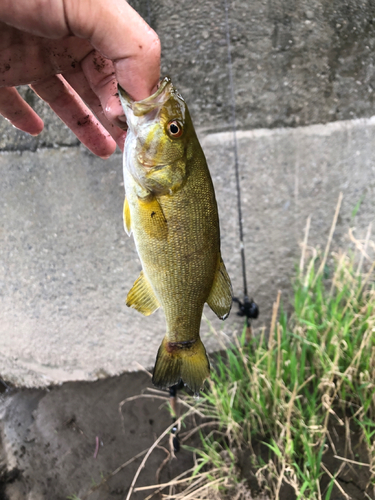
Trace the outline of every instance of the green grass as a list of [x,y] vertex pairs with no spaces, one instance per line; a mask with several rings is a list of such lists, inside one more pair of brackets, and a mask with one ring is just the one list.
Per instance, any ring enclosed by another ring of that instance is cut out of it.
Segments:
[[[367,465],[370,493],[375,482],[375,311],[374,262],[370,261],[366,252],[374,245],[366,239],[366,243],[356,242],[360,252],[348,251],[321,258],[315,250],[305,269],[298,271],[294,286],[293,312],[289,317],[277,298],[269,334],[264,330],[247,344],[245,330],[239,338],[235,337],[233,343],[224,355],[217,357],[209,388],[197,404],[204,423],[210,422],[215,430],[202,436],[202,446],[196,450],[196,472],[210,469],[217,471],[207,478],[207,485],[222,477],[221,490],[216,489],[216,493],[198,493],[192,498],[236,498],[248,498],[245,493],[238,493],[243,486],[236,464],[240,451],[251,455],[252,467],[259,484],[272,499],[278,499],[282,485],[289,484],[294,490],[296,498],[306,500],[330,500],[334,487],[340,487],[336,478],[338,471],[329,471],[325,463],[328,451],[335,454],[334,427],[348,425],[361,432],[361,438],[367,447]],[[348,440],[344,461],[337,460],[338,465],[347,466],[346,458],[355,461],[355,455]],[[259,454],[259,443],[264,451]],[[177,495],[169,498],[185,498]]]

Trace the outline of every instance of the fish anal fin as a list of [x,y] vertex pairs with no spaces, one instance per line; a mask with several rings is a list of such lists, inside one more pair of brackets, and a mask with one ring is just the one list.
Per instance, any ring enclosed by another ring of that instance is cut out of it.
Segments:
[[160,306],[158,301],[152,288],[142,270],[140,275],[129,292],[127,296],[126,303],[127,306],[135,309],[144,315],[147,316],[151,314],[157,310]]
[[199,337],[193,341],[181,342],[169,342],[165,336],[159,348],[154,369],[152,381],[155,386],[161,388],[168,388],[179,383],[181,379],[195,394],[199,394],[204,382],[210,375],[210,364],[204,346]]
[[217,269],[214,280],[207,302],[209,306],[220,319],[225,319],[229,314],[232,303],[232,289],[231,282],[222,259],[220,255]]
[[129,205],[127,198],[125,196],[123,211],[124,229],[128,236],[130,236],[132,231],[131,228],[131,219]]

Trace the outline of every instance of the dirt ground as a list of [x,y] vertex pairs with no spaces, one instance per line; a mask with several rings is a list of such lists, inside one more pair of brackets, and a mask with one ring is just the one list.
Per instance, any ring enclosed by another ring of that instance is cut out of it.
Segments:
[[[1,438],[0,463],[0,500],[64,500],[73,495],[83,499],[86,493],[110,473],[139,453],[151,446],[155,440],[172,422],[165,400],[155,397],[137,398],[122,405],[120,416],[119,404],[127,398],[139,395],[152,385],[148,374],[140,372],[124,374],[120,376],[89,383],[68,383],[44,390],[32,389],[14,389],[0,394]],[[135,473],[141,462],[140,457],[116,474],[104,485],[90,495],[90,500],[112,500],[125,498]],[[137,481],[137,487],[156,483],[156,472],[168,455],[168,450],[159,448],[152,453]],[[181,449],[173,460],[164,467],[158,479],[162,482],[166,482],[193,465],[192,453]],[[132,494],[132,500],[143,500],[151,491]],[[169,442],[164,439],[163,448]]]
[[[144,372],[137,372],[92,382],[73,382],[44,389],[10,389],[0,394],[0,500],[65,500],[69,497],[94,500],[110,500],[125,499],[132,481],[144,455],[140,456],[126,466],[121,467],[138,454],[148,449],[172,422],[167,406],[168,394],[154,393],[149,375]],[[135,488],[167,482],[193,465],[193,454],[182,448],[172,460],[167,460],[172,447],[169,437],[162,441],[162,446],[153,451],[139,475]],[[342,466],[330,500],[356,500],[375,499],[368,486],[369,476],[368,468],[349,463],[344,464],[334,457],[334,453],[328,451],[324,456],[324,463],[333,475]],[[368,455],[356,429],[336,426],[330,430],[337,455],[345,456],[357,462],[368,463]],[[245,483],[252,491],[252,500],[265,500],[264,492],[259,490],[252,471],[250,456],[246,451],[238,455],[239,461],[238,466]],[[280,500],[294,500],[295,496],[291,488],[286,486],[281,489]],[[131,500],[143,500],[155,490],[134,491]],[[266,452],[259,447],[258,451],[266,462],[269,458]],[[327,486],[329,480],[327,476],[321,482],[322,492]],[[120,468],[121,469],[100,486],[103,479]],[[180,434],[195,426],[191,420]],[[346,436],[350,436],[350,450],[345,443]],[[198,445],[197,438],[188,445]]]

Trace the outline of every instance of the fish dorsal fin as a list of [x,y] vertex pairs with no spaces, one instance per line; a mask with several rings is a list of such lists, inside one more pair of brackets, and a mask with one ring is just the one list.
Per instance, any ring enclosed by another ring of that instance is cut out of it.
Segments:
[[229,314],[232,303],[232,289],[231,282],[222,259],[219,254],[219,261],[213,284],[211,291],[207,300],[207,304],[220,319],[225,319]]
[[140,275],[129,292],[126,301],[126,305],[135,309],[146,316],[150,315],[158,309],[160,305],[151,286],[142,270]]
[[130,236],[132,231],[131,228],[131,221],[129,205],[127,198],[125,196],[123,211],[124,229],[128,236]]
[[142,227],[145,232],[150,236],[158,240],[162,240],[167,239],[168,233],[168,227],[167,222],[161,207],[158,201],[154,196],[151,196],[143,199],[138,197],[138,212],[141,217],[142,221]]

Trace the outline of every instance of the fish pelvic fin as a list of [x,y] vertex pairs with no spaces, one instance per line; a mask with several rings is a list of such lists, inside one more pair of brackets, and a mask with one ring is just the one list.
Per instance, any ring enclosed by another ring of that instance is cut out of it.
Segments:
[[226,319],[231,309],[232,301],[232,288],[230,279],[220,254],[219,253],[218,264],[211,291],[207,300],[207,304],[220,319]]
[[195,340],[182,342],[169,342],[165,336],[158,350],[152,381],[156,387],[165,389],[177,384],[182,380],[195,394],[199,394],[204,382],[210,375],[210,365],[205,348],[199,337]]
[[147,316],[151,314],[157,310],[160,306],[157,298],[149,282],[143,272],[142,270],[140,275],[129,292],[126,301],[126,305],[137,310],[144,315]]

